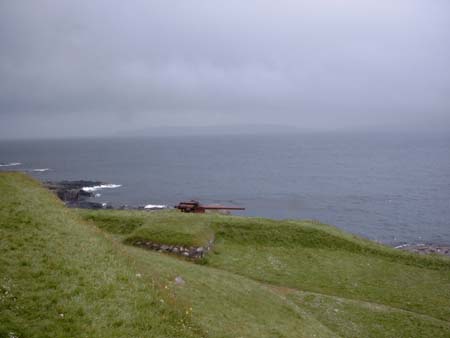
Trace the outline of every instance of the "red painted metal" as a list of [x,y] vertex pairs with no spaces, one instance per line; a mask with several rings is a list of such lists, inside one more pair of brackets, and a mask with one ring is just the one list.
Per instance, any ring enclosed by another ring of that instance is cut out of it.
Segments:
[[185,202],[181,202],[173,208],[178,208],[181,212],[205,213],[206,210],[245,210],[245,208],[237,207],[231,207],[216,205],[203,205],[198,202],[199,201],[191,200],[192,201]]

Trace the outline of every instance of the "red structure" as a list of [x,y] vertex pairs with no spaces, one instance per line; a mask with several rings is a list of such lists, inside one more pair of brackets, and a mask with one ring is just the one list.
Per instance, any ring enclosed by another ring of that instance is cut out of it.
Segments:
[[182,212],[204,213],[205,213],[206,210],[245,210],[245,208],[237,207],[229,207],[218,205],[219,206],[213,205],[203,205],[198,202],[199,201],[191,200],[192,201],[185,202],[181,202],[173,208],[179,209]]

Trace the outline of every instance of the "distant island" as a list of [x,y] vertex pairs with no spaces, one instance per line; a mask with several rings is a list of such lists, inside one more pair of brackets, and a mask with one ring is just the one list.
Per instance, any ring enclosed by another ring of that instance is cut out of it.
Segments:
[[179,137],[184,136],[200,136],[223,135],[240,135],[281,134],[308,132],[307,129],[285,125],[261,124],[241,124],[237,125],[221,125],[199,126],[166,126],[148,127],[136,130],[122,131],[114,134],[114,136],[123,137],[144,137],[175,136]]

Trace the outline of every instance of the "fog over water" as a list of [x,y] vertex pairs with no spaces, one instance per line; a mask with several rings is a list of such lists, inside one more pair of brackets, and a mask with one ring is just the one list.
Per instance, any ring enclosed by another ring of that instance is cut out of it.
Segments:
[[117,135],[139,133],[146,128],[184,126],[194,127],[211,126],[286,125],[304,130],[387,130],[450,130],[450,2],[446,0],[352,0],[276,1],[260,0],[236,1],[115,0],[75,1],[42,0],[38,1],[0,1],[0,138],[17,138]]

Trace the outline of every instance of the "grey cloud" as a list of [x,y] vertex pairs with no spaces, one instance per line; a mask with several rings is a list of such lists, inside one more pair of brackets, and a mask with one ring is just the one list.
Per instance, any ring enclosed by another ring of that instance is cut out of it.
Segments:
[[26,126],[33,120],[40,134],[56,135],[64,121],[69,121],[82,135],[97,132],[99,121],[104,121],[105,132],[147,125],[219,124],[282,123],[317,129],[324,127],[349,128],[385,126],[402,127],[433,126],[450,126],[450,3],[443,0],[389,0],[243,1],[55,1],[1,1],[0,9],[0,133],[9,136],[13,125],[18,134],[33,131]]

